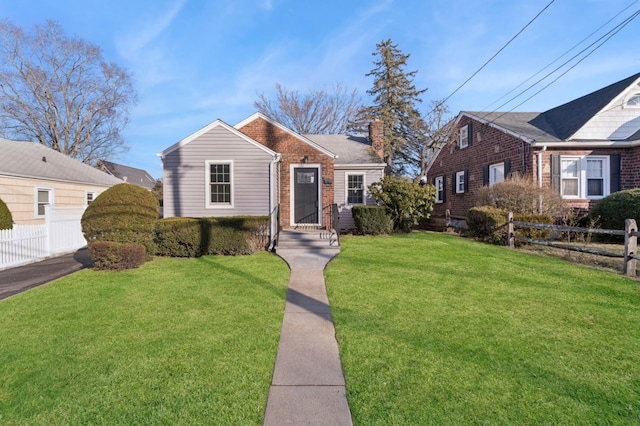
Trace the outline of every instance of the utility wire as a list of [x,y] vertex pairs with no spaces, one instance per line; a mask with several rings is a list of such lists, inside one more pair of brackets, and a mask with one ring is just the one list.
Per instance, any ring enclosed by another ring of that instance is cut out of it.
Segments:
[[[581,58],[574,64],[546,85],[523,101],[508,111],[502,113],[491,120],[493,122],[508,113],[519,107],[543,91],[587,58],[614,36],[637,17],[640,15],[640,9],[639,9],[611,30],[591,44],[558,67],[546,75],[528,88],[518,94],[507,102],[508,103],[518,97],[554,73],[593,46],[602,40],[603,41]],[[484,118],[496,111],[485,114]]]
[[[575,49],[580,45],[590,38],[632,6],[640,1],[640,0],[635,0],[591,33],[555,59],[512,89],[490,104],[483,108],[482,111],[489,110],[492,106],[506,97],[540,74],[545,70]],[[510,100],[491,111],[495,112],[515,98],[511,98]],[[533,87],[531,85],[526,91]]]
[[515,35],[478,69],[449,95],[441,101],[433,108],[431,112],[439,107],[443,104],[463,87],[472,79],[483,69],[514,40],[529,26],[548,8],[556,1],[552,0],[537,14]]

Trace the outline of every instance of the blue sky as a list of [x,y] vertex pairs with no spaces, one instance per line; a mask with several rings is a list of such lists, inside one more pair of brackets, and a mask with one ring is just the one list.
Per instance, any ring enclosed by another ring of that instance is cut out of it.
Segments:
[[[253,104],[259,92],[272,94],[276,83],[302,92],[327,87],[337,82],[359,91],[366,103],[373,78],[365,76],[373,67],[375,44],[390,37],[404,53],[411,54],[407,70],[419,70],[414,81],[417,88],[428,88],[419,107],[425,113],[431,101],[446,98],[490,58],[548,4],[550,0],[321,0],[75,0],[37,1],[24,0],[0,2],[0,17],[26,29],[49,18],[58,21],[68,35],[76,35],[101,47],[106,58],[132,72],[139,98],[124,134],[131,150],[113,161],[147,170],[155,177],[161,177],[162,169],[157,153],[218,118],[232,125],[255,112]],[[640,8],[640,2],[631,0],[556,0],[518,37],[446,103],[453,114],[461,110],[493,110],[512,96],[496,101],[585,38],[628,6],[627,10],[554,66],[558,66]],[[519,111],[543,111],[640,72],[640,18],[636,19],[550,87],[514,110]],[[538,88],[499,110],[511,110]],[[551,67],[520,90],[550,71]]]

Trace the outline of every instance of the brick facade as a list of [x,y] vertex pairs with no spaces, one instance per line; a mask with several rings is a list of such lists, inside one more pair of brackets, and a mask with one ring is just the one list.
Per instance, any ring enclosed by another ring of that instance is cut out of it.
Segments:
[[[506,178],[519,174],[538,180],[537,153],[542,153],[542,183],[544,187],[552,187],[551,166],[551,155],[576,156],[597,155],[608,156],[620,154],[621,163],[620,172],[620,190],[640,188],[640,147],[623,148],[577,149],[568,149],[550,148],[543,151],[540,147],[536,148],[524,140],[466,116],[462,115],[453,133],[455,137],[441,149],[428,172],[427,177],[429,183],[433,183],[435,178],[441,176],[445,176],[445,201],[434,205],[433,217],[444,216],[447,208],[453,216],[465,216],[467,210],[477,205],[477,193],[485,184],[482,170],[488,165],[504,162],[510,163],[510,170]],[[589,210],[598,200],[580,199],[566,199],[566,203],[569,207],[579,210]],[[456,193],[455,182],[455,172],[468,171],[468,185],[465,193]],[[470,124],[470,146],[463,148],[458,147],[458,129]]]
[[333,184],[334,174],[334,159],[329,155],[304,142],[294,135],[281,129],[273,124],[261,118],[257,118],[239,129],[239,131],[282,155],[280,173],[280,226],[284,228],[290,228],[294,225],[290,222],[291,212],[291,199],[290,194],[291,172],[291,165],[321,164],[321,187],[322,207],[328,206],[334,202],[334,188]]

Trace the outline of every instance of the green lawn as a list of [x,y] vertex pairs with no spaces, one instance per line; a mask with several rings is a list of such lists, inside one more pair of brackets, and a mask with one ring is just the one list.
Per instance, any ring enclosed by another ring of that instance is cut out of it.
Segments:
[[529,254],[480,243],[446,234],[414,233],[379,237],[343,237],[342,252],[326,269],[326,278],[354,423],[359,425],[478,424],[496,425],[577,424],[640,424],[640,291],[637,283],[618,275],[572,264],[560,259]]
[[261,424],[274,366],[288,280],[288,267],[280,259],[267,253],[244,257],[204,257],[196,259],[156,259],[139,269],[118,273],[86,270],[0,302],[0,424],[58,425],[79,424],[131,425],[136,424]]

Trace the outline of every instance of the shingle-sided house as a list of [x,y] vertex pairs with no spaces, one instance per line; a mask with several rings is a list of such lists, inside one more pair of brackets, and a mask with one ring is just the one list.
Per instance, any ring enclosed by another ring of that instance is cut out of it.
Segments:
[[585,211],[600,199],[616,191],[640,187],[640,73],[572,101],[542,113],[510,112],[460,112],[453,121],[451,141],[438,149],[427,170],[427,181],[436,185],[437,195],[433,216],[444,215],[447,208],[454,216],[464,216],[468,209],[476,205],[476,194],[482,186],[492,185],[517,174],[533,178],[540,186],[551,187],[563,196],[568,206]]
[[271,216],[273,229],[310,228],[331,228],[330,213],[333,204],[338,206],[341,228],[352,228],[351,206],[358,204],[373,204],[367,186],[383,178],[385,163],[371,146],[381,147],[382,122],[372,122],[371,138],[334,135],[301,135],[257,112],[233,127],[218,119],[158,154],[163,163],[164,199],[164,217]]
[[142,187],[151,191],[156,184],[156,180],[145,170],[107,161],[100,160],[96,165],[97,168],[125,182]]
[[0,138],[0,197],[7,205],[16,224],[39,224],[45,222],[45,206],[68,207],[85,207],[102,192],[108,188],[123,181],[36,142],[20,142]]

